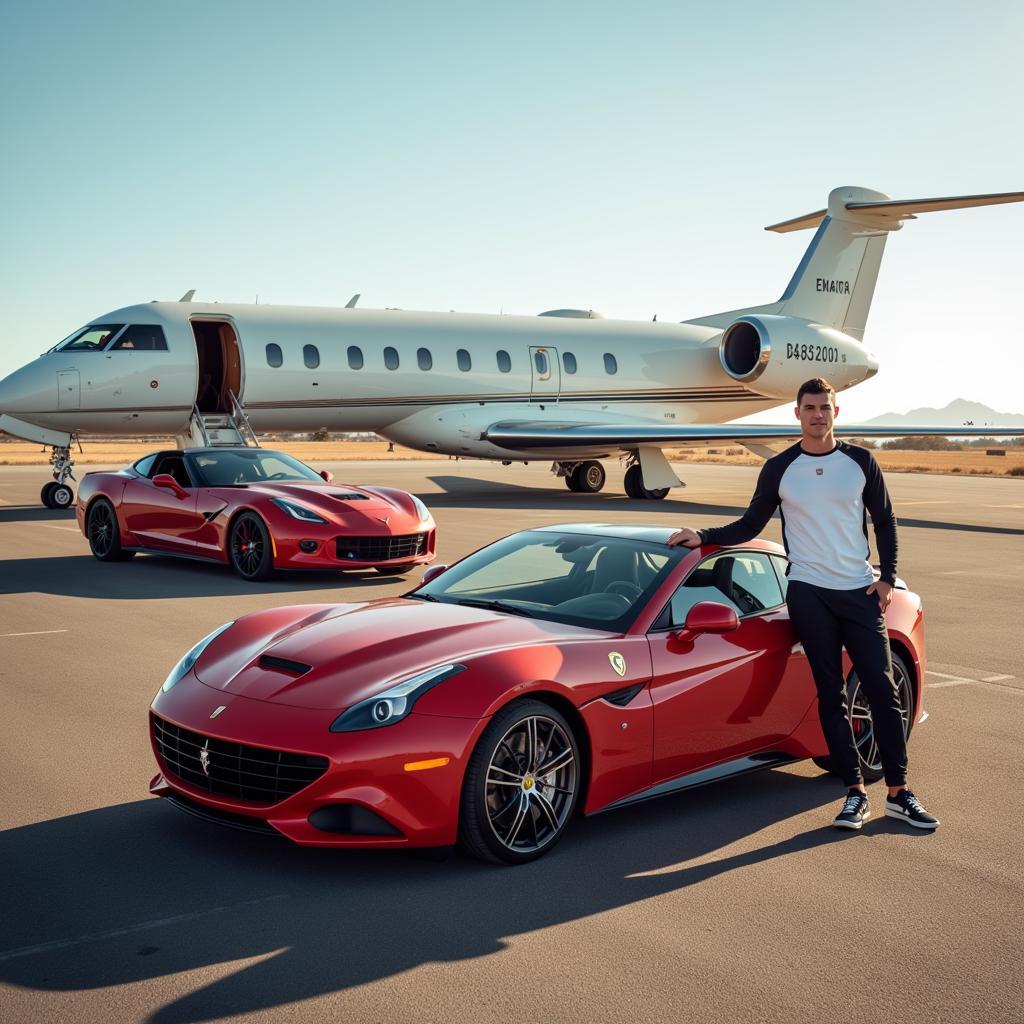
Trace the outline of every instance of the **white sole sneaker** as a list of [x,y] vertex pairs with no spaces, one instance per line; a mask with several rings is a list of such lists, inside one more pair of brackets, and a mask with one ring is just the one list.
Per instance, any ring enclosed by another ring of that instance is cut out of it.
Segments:
[[869,809],[859,821],[842,821],[837,819],[833,821],[833,826],[840,829],[851,830],[860,830],[863,826],[864,822],[871,817],[871,812]]
[[924,830],[933,831],[939,826],[940,822],[929,823],[919,822],[914,820],[900,808],[891,806],[887,803],[885,810],[885,815],[917,828]]

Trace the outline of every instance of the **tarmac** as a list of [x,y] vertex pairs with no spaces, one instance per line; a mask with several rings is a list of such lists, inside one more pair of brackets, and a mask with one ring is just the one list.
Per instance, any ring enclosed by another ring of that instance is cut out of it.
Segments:
[[[229,618],[277,604],[356,600],[400,594],[416,582],[361,573],[282,577],[253,586],[221,567],[151,555],[109,566],[95,561],[71,514],[38,505],[45,467],[0,468],[0,1019],[15,1022],[371,1021],[728,1022],[880,1020],[902,1022],[1020,1022],[1024,1000],[1020,958],[1024,897],[1022,728],[1024,724],[1024,480],[891,474],[888,479],[900,524],[900,574],[924,599],[928,647],[924,721],[910,739],[911,784],[943,826],[924,835],[883,817],[884,788],[871,787],[875,816],[859,834],[828,828],[844,791],[808,761],[578,821],[552,854],[525,868],[492,868],[457,854],[444,862],[406,854],[312,850],[199,822],[147,795],[155,766],[147,735],[146,708],[170,667],[194,641]],[[538,525],[578,521],[704,526],[730,521],[746,508],[757,468],[682,465],[688,487],[662,502],[633,502],[622,495],[622,469],[610,463],[606,492],[573,495],[541,465],[388,461],[328,466],[339,483],[387,483],[417,493],[438,520],[439,562],[450,562],[509,532]],[[780,539],[777,518],[764,536]]]

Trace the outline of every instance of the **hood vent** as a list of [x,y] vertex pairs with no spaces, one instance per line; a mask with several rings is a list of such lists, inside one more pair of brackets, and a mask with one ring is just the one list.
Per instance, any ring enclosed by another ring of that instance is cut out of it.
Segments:
[[330,496],[334,498],[345,501],[370,500],[366,494],[352,492],[350,493],[335,493]]
[[261,668],[280,671],[299,676],[311,671],[312,666],[293,660],[277,657],[270,655],[262,655],[259,660],[259,664]]

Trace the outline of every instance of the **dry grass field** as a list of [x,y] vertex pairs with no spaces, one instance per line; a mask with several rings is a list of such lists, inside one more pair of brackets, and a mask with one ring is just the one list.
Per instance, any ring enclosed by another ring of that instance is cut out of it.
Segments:
[[[927,452],[915,451],[875,451],[876,457],[886,472],[919,472],[947,474],[1014,476],[1024,480],[1024,447],[1009,447],[1004,456],[988,456],[984,449]],[[282,450],[315,467],[320,463],[379,460],[439,459],[445,457],[397,446],[391,453],[385,441],[331,441],[320,442],[300,441],[267,442],[267,446]],[[172,439],[154,437],[133,441],[83,441],[83,451],[75,456],[76,465],[128,464],[150,451],[173,446]],[[737,465],[759,465],[763,460],[740,446],[721,446],[708,448],[666,449],[669,460],[677,462],[719,463]],[[15,440],[1,440],[0,445],[0,465],[46,465],[49,455],[38,445]]]

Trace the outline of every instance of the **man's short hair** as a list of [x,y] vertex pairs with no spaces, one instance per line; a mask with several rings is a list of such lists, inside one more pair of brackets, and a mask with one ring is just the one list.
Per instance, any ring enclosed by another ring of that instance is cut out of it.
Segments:
[[836,393],[834,388],[828,381],[823,378],[814,378],[802,384],[798,392],[796,401],[797,407],[799,407],[805,394],[826,394],[830,397],[831,403],[834,407]]

